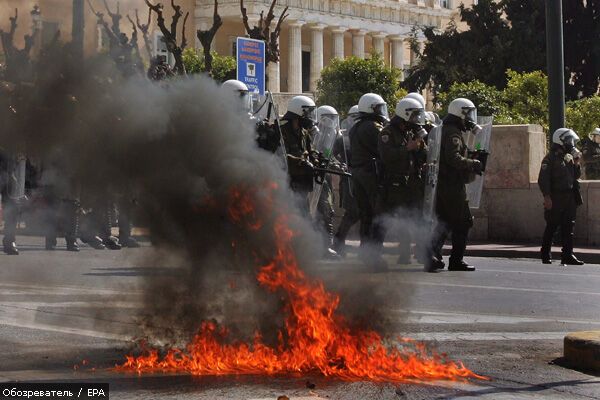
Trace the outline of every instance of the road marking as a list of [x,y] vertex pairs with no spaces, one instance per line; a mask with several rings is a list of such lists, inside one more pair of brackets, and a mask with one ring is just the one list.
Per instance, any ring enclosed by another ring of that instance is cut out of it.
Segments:
[[552,289],[521,288],[498,286],[473,285],[463,284],[428,282],[414,280],[406,280],[397,283],[400,284],[411,284],[427,286],[452,287],[466,288],[481,289],[492,290],[515,291],[533,292],[542,293],[565,294],[581,295],[600,296],[600,292],[590,292],[568,291],[564,291]]
[[501,269],[503,270],[491,269],[480,268],[476,271],[482,272],[505,273],[514,273],[523,274],[538,275],[557,276],[578,277],[587,279],[591,278],[595,278],[600,279],[600,274],[578,274],[570,272],[567,273],[551,272],[523,271],[517,270],[513,270]]
[[19,328],[23,328],[68,334],[73,334],[82,336],[122,341],[132,341],[132,335],[122,335],[111,333],[88,330],[68,327],[62,327],[40,323],[34,323],[23,321],[11,321],[1,320],[0,325],[5,325]]
[[569,332],[413,332],[401,333],[401,337],[404,337],[420,341],[500,341],[523,340],[562,340]]
[[406,314],[410,316],[402,318],[402,322],[410,322],[430,324],[437,324],[441,323],[452,324],[461,324],[484,323],[508,325],[512,325],[526,323],[555,323],[570,324],[593,325],[600,325],[600,319],[597,321],[583,320],[549,316],[543,316],[537,317],[518,315],[489,314],[475,313],[454,312],[442,310],[434,311],[416,310],[396,309],[392,309],[391,312]]

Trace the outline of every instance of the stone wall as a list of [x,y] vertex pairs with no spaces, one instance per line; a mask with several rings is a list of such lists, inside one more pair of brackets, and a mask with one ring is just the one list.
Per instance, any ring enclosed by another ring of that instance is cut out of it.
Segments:
[[[475,218],[475,225],[471,235],[472,240],[512,242],[538,242],[541,238],[545,223],[543,217],[543,199],[537,184],[537,179],[541,162],[546,153],[546,137],[539,125],[519,125],[517,126],[495,126],[493,130],[490,150],[491,154],[486,174],[481,208],[473,211]],[[581,245],[600,245],[600,181],[582,181],[581,186],[584,203],[578,210],[576,229],[576,242]]]

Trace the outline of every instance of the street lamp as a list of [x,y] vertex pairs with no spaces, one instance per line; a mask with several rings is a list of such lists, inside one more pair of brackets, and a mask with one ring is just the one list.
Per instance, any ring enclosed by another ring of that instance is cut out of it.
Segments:
[[72,40],[75,51],[78,57],[83,58],[84,42],[84,0],[73,0],[72,14]]
[[42,26],[41,11],[38,5],[35,5],[30,13],[32,21],[32,30],[33,32],[37,32],[41,31]]
[[562,8],[562,0],[546,0],[546,40],[547,62],[548,77],[549,89],[548,93],[549,111],[550,132],[565,126],[565,98],[564,75],[563,25]]

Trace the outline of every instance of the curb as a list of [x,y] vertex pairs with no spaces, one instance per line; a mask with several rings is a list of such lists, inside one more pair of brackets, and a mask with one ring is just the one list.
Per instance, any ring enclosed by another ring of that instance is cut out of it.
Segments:
[[[539,251],[514,250],[498,249],[471,249],[467,246],[465,256],[470,257],[475,257],[508,258],[522,258],[540,260],[540,255]],[[575,248],[575,255],[579,259],[587,264],[600,264],[600,254],[579,252]],[[560,252],[553,252],[553,265],[560,265]],[[448,255],[450,254],[450,250],[444,249],[443,254]]]
[[600,371],[600,331],[583,331],[579,332],[569,333],[564,339],[564,357],[571,367],[581,370],[587,370]]

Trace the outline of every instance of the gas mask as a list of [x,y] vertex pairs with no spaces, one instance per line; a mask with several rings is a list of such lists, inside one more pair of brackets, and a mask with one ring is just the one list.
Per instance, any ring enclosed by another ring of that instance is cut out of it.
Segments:
[[472,120],[467,118],[468,119],[465,119],[464,123],[466,130],[470,131],[473,135],[477,135],[481,132],[483,128]]
[[315,122],[311,119],[302,117],[302,118],[299,119],[300,126],[304,129],[310,130],[311,129],[315,126]]
[[563,147],[567,153],[572,153],[575,149],[575,139],[571,136],[570,136],[563,139]]

